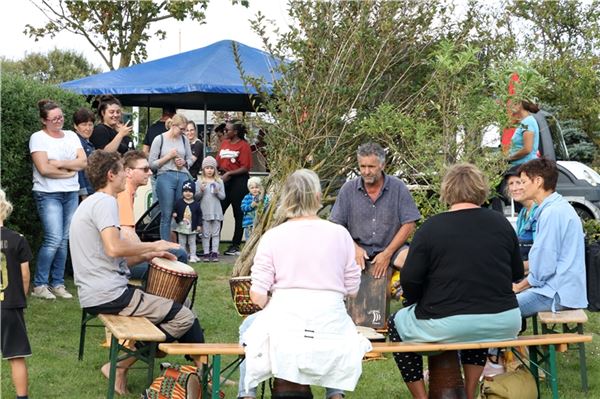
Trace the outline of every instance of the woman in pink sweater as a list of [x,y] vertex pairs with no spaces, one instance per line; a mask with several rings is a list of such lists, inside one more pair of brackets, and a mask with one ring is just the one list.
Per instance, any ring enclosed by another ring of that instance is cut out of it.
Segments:
[[251,299],[264,309],[247,319],[239,330],[246,352],[245,371],[241,372],[239,398],[255,398],[255,387],[262,381],[273,376],[299,384],[326,386],[326,398],[342,398],[343,390],[353,390],[362,371],[361,362],[364,355],[371,347],[369,341],[359,335],[344,306],[344,297],[356,295],[360,282],[360,269],[355,260],[354,244],[348,232],[341,226],[318,218],[317,213],[321,206],[321,190],[318,176],[310,170],[301,169],[289,176],[284,186],[277,216],[286,221],[266,232],[259,243],[252,268]]

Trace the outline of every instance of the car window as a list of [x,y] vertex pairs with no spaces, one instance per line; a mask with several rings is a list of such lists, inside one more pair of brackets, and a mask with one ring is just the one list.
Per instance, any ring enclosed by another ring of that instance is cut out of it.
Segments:
[[555,117],[549,114],[544,115],[550,131],[557,161],[558,160],[569,160],[569,156],[561,129],[559,124]]

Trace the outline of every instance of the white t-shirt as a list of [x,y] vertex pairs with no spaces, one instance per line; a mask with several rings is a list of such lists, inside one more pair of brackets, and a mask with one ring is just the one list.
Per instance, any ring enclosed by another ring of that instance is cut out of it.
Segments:
[[[41,130],[31,135],[29,142],[30,153],[39,152],[46,152],[49,160],[73,160],[77,158],[77,150],[82,148],[81,142],[76,134],[71,131],[65,130],[63,138],[54,138]],[[69,178],[59,179],[46,177],[42,176],[33,163],[33,190],[41,192],[70,192],[79,190],[78,173]]]

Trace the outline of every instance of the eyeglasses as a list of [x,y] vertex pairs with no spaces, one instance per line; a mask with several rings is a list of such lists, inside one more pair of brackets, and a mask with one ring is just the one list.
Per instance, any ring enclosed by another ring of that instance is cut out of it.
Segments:
[[148,166],[144,166],[146,167],[142,167],[130,168],[132,169],[136,169],[141,170],[145,173],[148,173],[149,172],[151,168]]
[[64,116],[62,115],[49,119],[49,118],[45,120],[52,122],[53,123],[58,123],[64,120]]

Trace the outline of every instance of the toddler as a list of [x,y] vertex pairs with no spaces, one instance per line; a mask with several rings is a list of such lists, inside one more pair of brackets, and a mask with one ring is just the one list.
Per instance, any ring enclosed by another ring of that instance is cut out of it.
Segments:
[[1,346],[2,358],[8,360],[16,393],[18,399],[28,399],[28,373],[25,358],[31,356],[31,349],[27,334],[24,316],[24,309],[26,305],[26,296],[29,290],[30,277],[29,262],[32,257],[30,248],[24,236],[4,227],[4,221],[12,211],[12,204],[6,200],[5,192],[0,188],[0,233],[1,237],[0,246],[0,262],[2,269],[1,313]]
[[184,183],[182,190],[182,197],[175,203],[173,216],[177,224],[175,230],[178,234],[178,242],[185,251],[189,244],[189,262],[197,262],[200,260],[196,255],[196,233],[200,232],[202,228],[201,226],[202,214],[200,204],[194,200],[195,184],[191,179]]
[[219,262],[219,248],[221,223],[223,219],[223,213],[220,201],[225,198],[225,191],[223,182],[216,172],[217,163],[215,158],[208,156],[202,161],[202,168],[197,181],[196,198],[200,199],[200,206],[202,210],[202,226],[203,232],[202,236],[203,256],[202,262]]
[[243,226],[246,241],[248,240],[252,232],[255,223],[256,215],[256,209],[262,202],[263,210],[267,208],[269,200],[268,196],[264,195],[264,192],[261,179],[255,176],[250,178],[247,183],[247,185],[249,192],[243,199],[241,203],[241,208],[243,215],[242,228]]

